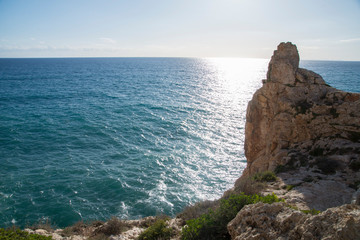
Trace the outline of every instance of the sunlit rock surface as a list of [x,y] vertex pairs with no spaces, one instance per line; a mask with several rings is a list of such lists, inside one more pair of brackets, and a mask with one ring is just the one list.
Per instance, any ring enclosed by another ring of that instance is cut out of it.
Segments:
[[[336,171],[343,171],[350,166],[354,166],[355,170],[359,164],[360,142],[360,94],[341,91],[327,85],[320,75],[305,69],[298,68],[299,58],[296,46],[290,43],[281,43],[270,61],[267,77],[262,88],[257,91],[248,105],[246,121],[245,150],[248,165],[243,175],[248,176],[264,170],[274,170],[279,165],[291,164],[295,166],[305,165],[326,165],[331,162]],[[333,170],[324,168],[319,170],[324,172]]]
[[[265,204],[261,203],[245,206],[227,226],[232,239],[360,239],[360,170],[360,94],[341,91],[327,85],[320,75],[308,70],[299,68],[299,56],[296,46],[291,43],[281,43],[275,52],[270,61],[266,80],[263,80],[263,85],[254,95],[247,108],[245,136],[245,152],[247,159],[247,166],[241,178],[236,181],[234,189],[241,189],[240,183],[257,173],[269,170],[277,172],[277,180],[267,185],[260,194],[269,194],[274,193],[285,200],[285,203]],[[296,209],[315,209],[323,211],[318,215],[308,215]]]
[[278,203],[270,204],[259,203],[245,206],[228,225],[228,230],[233,240],[264,239],[291,239],[295,240],[306,239],[326,239],[330,240],[349,239],[360,239],[360,206],[356,205],[345,205],[335,208],[331,208],[317,215],[306,214],[300,211],[290,208],[284,203]]

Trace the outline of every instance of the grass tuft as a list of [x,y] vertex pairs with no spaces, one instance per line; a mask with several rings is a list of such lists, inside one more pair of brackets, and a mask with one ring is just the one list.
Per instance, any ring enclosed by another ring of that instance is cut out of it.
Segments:
[[302,210],[300,211],[306,214],[316,215],[320,213],[321,211],[313,209],[309,210]]
[[101,226],[96,230],[94,235],[107,235],[105,236],[117,235],[127,230],[128,228],[128,224],[127,224],[123,221],[115,217],[113,217]]
[[210,210],[214,210],[218,205],[218,201],[211,201],[205,200],[207,201],[198,202],[191,206],[187,206],[181,213],[177,215],[177,217],[183,219],[181,220],[185,221],[199,217],[204,214],[209,212]]
[[263,171],[265,172],[257,173],[253,176],[253,180],[257,181],[258,182],[271,182],[276,181],[277,178],[276,177],[275,173],[271,171]]
[[287,207],[297,211],[300,211],[306,214],[316,215],[320,213],[322,212],[320,211],[315,209],[307,210],[300,210],[298,207],[290,205],[287,205]]

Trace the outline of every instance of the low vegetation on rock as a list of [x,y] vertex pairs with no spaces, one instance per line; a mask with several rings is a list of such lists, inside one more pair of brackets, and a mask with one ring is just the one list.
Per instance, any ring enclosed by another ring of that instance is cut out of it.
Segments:
[[28,232],[20,230],[21,229],[8,229],[0,228],[0,240],[50,240],[53,238],[51,237],[43,236],[36,234],[29,234]]
[[262,182],[271,182],[276,181],[276,176],[274,172],[270,171],[266,171],[258,173],[257,173],[252,177],[255,181]]
[[166,240],[170,239],[173,234],[173,232],[172,228],[170,228],[164,219],[159,219],[152,225],[143,232],[142,232],[138,238],[138,240],[156,240],[160,239],[162,240]]
[[123,221],[115,217],[112,217],[112,218],[96,230],[96,235],[102,234],[106,236],[117,235],[127,230],[128,228],[127,224]]
[[182,219],[184,221],[188,221],[188,220],[197,218],[206,213],[210,210],[215,210],[219,205],[219,201],[216,200],[214,201],[205,200],[205,201],[198,202],[193,205],[189,206],[186,207],[182,212],[177,215],[177,217]]
[[118,235],[125,231],[129,228],[128,224],[123,220],[119,219],[115,217],[113,217],[106,222],[99,221],[95,221],[88,223],[81,221],[76,223],[71,226],[67,227],[61,231],[61,236],[66,237],[70,237],[76,235],[81,236],[85,236],[92,240],[101,240],[108,239],[109,236],[114,235]]
[[257,203],[257,202],[270,203],[282,201],[275,194],[264,196],[260,196],[256,194],[252,195],[247,195],[243,194],[233,194],[226,198],[221,200],[218,208],[214,210],[210,210],[209,212],[204,214],[197,218],[186,221],[186,225],[182,228],[182,240],[195,240],[230,239],[230,236],[227,230],[227,225],[245,205]]
[[229,192],[230,193],[225,193],[225,195],[233,193],[240,194],[238,193],[243,193],[247,195],[259,194],[266,186],[268,182],[273,182],[277,180],[277,178],[274,172],[270,171],[263,171],[265,172],[260,172],[248,177],[244,178],[239,178],[235,183],[234,189]]
[[320,211],[315,209],[310,209],[312,210],[301,210],[303,213],[307,214],[316,215],[320,213]]

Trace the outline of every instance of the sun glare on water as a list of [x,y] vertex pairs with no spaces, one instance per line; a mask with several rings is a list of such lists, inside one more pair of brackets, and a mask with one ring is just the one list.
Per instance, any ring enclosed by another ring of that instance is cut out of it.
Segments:
[[251,91],[253,87],[261,82],[261,78],[265,78],[266,68],[268,61],[267,59],[237,58],[207,58],[206,60],[211,67],[217,72],[216,76],[223,88],[232,93],[239,93],[247,90],[248,89]]
[[[207,143],[208,149],[198,149],[198,156],[192,156],[193,159],[199,159],[201,155],[208,156],[203,159],[203,164],[197,167],[195,171],[183,165],[188,175],[200,182],[205,179],[220,183],[220,182],[227,183],[229,188],[239,176],[246,165],[246,161],[243,150],[245,121],[247,104],[251,98],[253,93],[261,86],[261,80],[265,77],[268,61],[264,59],[222,58],[207,58],[202,60],[202,64],[205,74],[202,78],[205,85],[202,92],[198,93],[203,100],[200,108],[209,113],[198,117],[199,126],[204,126],[204,131],[198,129],[194,130]],[[213,199],[219,197],[224,190],[207,182],[203,182],[196,186],[194,185],[188,186],[195,191],[200,198],[205,199]],[[215,159],[215,161],[208,161],[205,159]],[[205,177],[200,177],[205,174]]]

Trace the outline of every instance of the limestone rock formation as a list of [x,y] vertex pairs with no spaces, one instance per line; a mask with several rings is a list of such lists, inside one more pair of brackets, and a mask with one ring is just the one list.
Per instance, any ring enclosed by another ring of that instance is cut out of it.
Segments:
[[[242,183],[246,183],[253,174],[269,170],[277,172],[277,180],[269,184],[262,190],[261,194],[274,193],[285,200],[285,203],[266,204],[262,203],[245,206],[228,225],[228,231],[233,239],[360,239],[360,98],[360,94],[341,91],[327,85],[320,75],[308,70],[299,68],[299,56],[296,46],[291,43],[281,43],[272,57],[268,68],[267,79],[263,81],[263,85],[254,95],[247,108],[245,136],[245,154],[247,158],[247,166],[241,178],[237,180],[232,191],[242,191]],[[317,215],[310,215],[294,209],[313,209],[324,211]]]
[[247,108],[245,139],[245,154],[247,158],[247,167],[243,174],[243,178],[258,172],[269,170],[273,170],[280,165],[291,165],[296,167],[305,166],[317,167],[319,172],[332,173],[336,171],[348,171],[358,172],[360,167],[360,94],[341,91],[327,85],[320,75],[308,70],[299,68],[299,56],[296,46],[291,43],[281,43],[275,52],[270,61],[266,80],[263,80],[264,84],[254,95]]
[[341,207],[331,208],[317,215],[306,214],[300,211],[290,208],[284,203],[278,203],[270,204],[259,203],[245,206],[228,225],[228,230],[233,240],[244,240],[269,239],[274,240],[279,239],[283,240],[288,239],[298,240],[307,239],[326,239],[331,240],[360,239],[360,206],[356,205],[345,205]]

